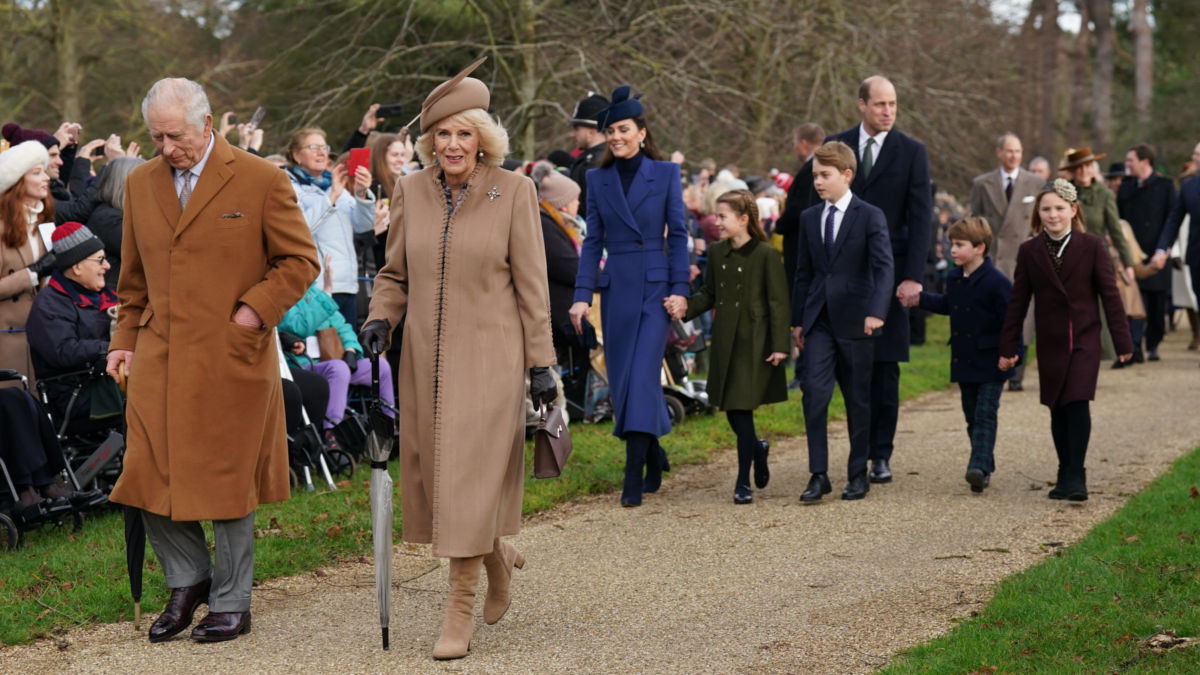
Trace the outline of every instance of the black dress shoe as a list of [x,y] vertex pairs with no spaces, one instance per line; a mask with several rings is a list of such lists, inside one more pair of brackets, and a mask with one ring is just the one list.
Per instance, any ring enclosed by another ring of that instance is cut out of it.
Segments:
[[1157,350],[1150,350],[1147,354],[1147,360],[1151,362],[1155,362],[1160,361],[1160,357]]
[[1119,359],[1115,360],[1110,368],[1115,369],[1121,369],[1132,365],[1132,362],[1128,363],[1124,362]]
[[751,489],[749,485],[736,485],[733,498],[734,503],[740,505],[752,503],[753,498]]
[[159,642],[169,639],[191,625],[196,608],[201,604],[207,604],[211,588],[211,579],[193,586],[171,589],[171,595],[163,612],[149,629],[149,642]]
[[251,632],[251,615],[249,610],[244,612],[211,612],[196,625],[191,634],[193,640],[205,642],[216,642],[232,640],[242,634]]
[[832,488],[826,473],[813,474],[805,490],[800,497],[800,502],[811,503],[821,500],[822,496],[831,492]]
[[843,491],[842,496],[842,500],[856,500],[863,499],[869,491],[870,484],[868,480],[866,471],[861,471],[850,479]]
[[978,469],[973,468],[966,471],[965,479],[969,484],[972,492],[978,493],[982,493],[986,487],[990,485],[990,474]]
[[890,483],[893,479],[892,473],[888,465],[888,460],[884,459],[877,459],[872,462],[869,480],[873,483]]
[[1130,362],[1135,364],[1139,364],[1145,361],[1144,353],[1140,347],[1135,349]]
[[1023,385],[1021,381],[1017,380],[1010,380],[1008,384],[1008,391],[1023,391]]
[[759,439],[758,444],[754,456],[754,480],[756,488],[763,489],[768,485],[770,477],[769,467],[767,462],[770,446],[769,442],[764,439]]

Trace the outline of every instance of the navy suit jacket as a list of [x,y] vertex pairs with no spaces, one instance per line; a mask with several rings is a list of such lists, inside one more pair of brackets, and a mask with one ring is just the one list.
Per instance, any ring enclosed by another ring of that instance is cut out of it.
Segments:
[[832,258],[827,257],[823,239],[821,218],[824,205],[823,201],[802,212],[797,247],[796,272],[792,300],[792,325],[803,327],[806,336],[823,309],[827,312],[834,336],[841,339],[868,338],[863,329],[865,318],[871,315],[886,321],[892,292],[893,262],[884,212],[853,195],[835,239]]
[[[932,234],[932,191],[927,153],[922,143],[893,128],[886,136],[870,174],[865,177],[857,171],[851,186],[852,193],[879,209],[885,214],[895,268],[894,288],[903,280],[923,281]],[[894,299],[881,338],[875,349],[875,361],[908,361],[909,331],[906,310]],[[858,155],[860,124],[830,137],[825,141],[842,141],[853,149],[861,167],[861,159]]]
[[1176,197],[1159,238],[1157,248],[1168,252],[1178,236],[1184,215],[1191,215],[1185,262],[1193,271],[1200,268],[1200,180],[1200,176],[1194,176],[1184,180]]

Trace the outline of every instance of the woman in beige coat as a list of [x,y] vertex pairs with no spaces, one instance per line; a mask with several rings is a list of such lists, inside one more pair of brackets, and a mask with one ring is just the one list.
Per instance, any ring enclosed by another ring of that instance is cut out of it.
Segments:
[[535,189],[529,178],[498,168],[507,150],[507,133],[486,113],[490,93],[480,80],[465,77],[480,61],[434,90],[423,104],[417,150],[426,169],[400,178],[391,194],[390,225],[385,265],[376,278],[370,312],[360,340],[368,354],[382,353],[393,328],[407,312],[398,378],[401,431],[401,497],[404,540],[432,544],[434,555],[449,557],[450,592],[442,631],[432,653],[439,660],[466,656],[473,630],[474,597],[481,566],[488,572],[488,590],[483,611],[486,623],[498,622],[510,603],[508,589],[513,567],[523,566],[523,556],[499,537],[518,532],[523,491],[524,374],[530,368],[534,400],[553,400],[557,390],[547,368],[555,362],[550,326],[546,267]]
[[[25,141],[0,154],[0,368],[14,369],[33,380],[33,369],[24,328],[37,289],[41,286],[37,262],[45,255],[46,250],[38,229],[38,223],[53,222],[53,201],[49,196],[48,151],[39,141]],[[46,265],[42,275],[48,275],[53,268]]]

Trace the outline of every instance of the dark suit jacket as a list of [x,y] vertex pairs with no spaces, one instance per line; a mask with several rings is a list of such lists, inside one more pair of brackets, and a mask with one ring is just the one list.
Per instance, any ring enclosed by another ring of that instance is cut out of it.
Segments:
[[1189,228],[1189,233],[1185,263],[1194,269],[1200,268],[1200,180],[1200,176],[1193,176],[1183,181],[1168,217],[1156,247],[1157,250],[1169,251],[1177,238],[1184,215],[1191,215],[1191,221],[1194,225]]
[[932,312],[950,316],[951,382],[977,383],[1002,381],[1014,375],[1014,370],[1000,371],[998,367],[1000,335],[1013,283],[987,258],[973,274],[965,277],[963,267],[957,267],[950,272],[947,279],[947,293],[941,294],[923,291],[920,296],[920,307]]
[[1075,401],[1094,399],[1101,356],[1100,334],[1102,327],[1097,295],[1102,301],[1117,354],[1131,354],[1133,348],[1124,308],[1116,287],[1113,266],[1104,243],[1098,236],[1075,231],[1064,252],[1061,273],[1056,271],[1042,235],[1033,237],[1019,248],[1013,288],[1001,335],[1000,356],[1010,357],[1018,354],[1023,324],[1031,299],[1036,298],[1034,305],[1037,353],[1042,404],[1052,407]]
[[1000,167],[974,178],[968,201],[968,211],[973,215],[986,218],[993,233],[992,255],[997,269],[1010,279],[1014,273],[1018,247],[1029,238],[1031,219],[1036,195],[1044,183],[1039,177],[1023,169],[1018,169],[1018,176],[1014,184],[1011,201],[1006,198],[1003,187],[1005,177]]
[[[1135,262],[1144,264],[1153,253],[1164,229],[1166,221],[1175,200],[1175,189],[1171,179],[1155,174],[1147,179],[1140,188],[1135,177],[1126,178],[1120,185],[1116,197],[1120,217],[1128,222],[1139,245],[1148,258]],[[1138,282],[1141,289],[1154,291],[1168,291],[1171,287],[1171,269],[1165,268],[1155,274]]]
[[[881,210],[886,218],[895,270],[893,289],[903,280],[922,282],[931,239],[932,213],[932,193],[927,153],[923,144],[894,128],[886,136],[870,174],[865,178],[857,171],[851,186],[852,193]],[[908,361],[909,329],[906,311],[894,297],[880,340],[875,347],[875,361]],[[858,154],[860,124],[850,129],[829,137],[827,141],[839,140],[847,144]]]
[[587,186],[586,175],[589,170],[597,168],[606,148],[606,144],[602,143],[585,150],[577,157],[569,170],[569,177],[579,185],[581,190],[580,197],[579,217],[587,217]]
[[865,338],[864,321],[868,315],[887,320],[894,270],[885,217],[879,209],[854,196],[851,200],[835,239],[832,259],[827,257],[822,237],[821,218],[824,202],[815,205],[801,213],[795,284],[792,297],[792,326],[802,326],[807,335],[823,309],[827,312],[834,336],[841,339]]
[[796,173],[789,189],[783,212],[775,223],[775,231],[783,236],[783,248],[784,266],[790,289],[794,283],[798,234],[801,213],[810,206],[821,201],[814,192],[812,182],[812,160],[810,157]]

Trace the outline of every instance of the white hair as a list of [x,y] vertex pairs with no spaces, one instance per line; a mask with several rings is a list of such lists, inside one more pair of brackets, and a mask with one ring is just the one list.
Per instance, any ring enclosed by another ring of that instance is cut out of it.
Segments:
[[150,108],[165,105],[172,105],[182,107],[188,124],[196,129],[204,129],[205,117],[211,114],[211,107],[203,87],[197,82],[184,78],[164,78],[154,83],[143,100],[141,107],[143,119],[149,125],[148,114]]

